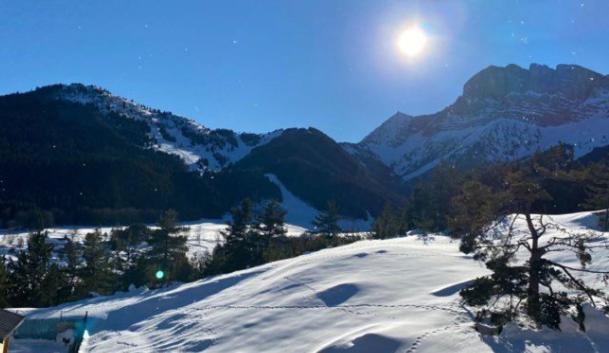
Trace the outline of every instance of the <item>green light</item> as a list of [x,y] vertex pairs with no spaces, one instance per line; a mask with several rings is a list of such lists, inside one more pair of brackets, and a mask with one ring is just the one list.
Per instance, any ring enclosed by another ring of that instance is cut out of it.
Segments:
[[163,279],[165,274],[164,273],[162,270],[158,270],[155,274],[156,279],[159,280]]

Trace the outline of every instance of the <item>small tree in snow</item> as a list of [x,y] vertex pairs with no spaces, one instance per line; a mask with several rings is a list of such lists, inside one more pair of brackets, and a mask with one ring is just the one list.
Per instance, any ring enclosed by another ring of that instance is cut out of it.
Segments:
[[[500,326],[524,313],[537,324],[559,329],[562,315],[571,315],[584,331],[584,320],[583,303],[588,302],[594,306],[607,306],[608,299],[600,289],[591,287],[579,274],[584,273],[599,275],[606,282],[609,271],[587,268],[592,259],[594,233],[572,232],[549,221],[547,216],[533,214],[536,205],[548,200],[551,196],[541,187],[540,179],[554,174],[534,159],[530,164],[509,170],[504,175],[501,186],[491,192],[489,187],[476,182],[468,183],[454,202],[458,205],[456,215],[463,230],[462,250],[474,253],[477,259],[484,261],[493,274],[476,279],[473,284],[460,293],[467,304],[484,308],[478,313],[477,320],[489,321]],[[554,260],[551,255],[558,252],[571,252],[579,261],[581,266],[570,266]],[[515,225],[524,221],[525,231]],[[485,195],[482,200],[477,193]]]

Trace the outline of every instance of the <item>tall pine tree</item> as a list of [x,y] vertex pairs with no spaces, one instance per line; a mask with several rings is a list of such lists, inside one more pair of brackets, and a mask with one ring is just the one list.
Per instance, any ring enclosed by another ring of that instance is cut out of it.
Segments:
[[257,218],[257,227],[260,233],[267,238],[283,236],[288,232],[285,226],[285,220],[286,212],[274,198],[266,203],[261,214]]
[[108,244],[104,241],[104,237],[98,229],[93,232],[86,234],[83,245],[82,254],[84,261],[84,265],[81,271],[81,275],[83,283],[84,289],[87,293],[112,294],[116,281],[116,277],[112,270],[113,265],[111,262],[111,257]]
[[80,275],[83,260],[82,259],[82,245],[78,242],[66,237],[65,239],[66,243],[63,248],[62,255],[65,265],[63,269],[66,277],[66,281],[68,289],[68,298],[80,298],[82,286]]
[[31,234],[28,240],[27,249],[20,252],[17,257],[16,261],[11,263],[9,267],[9,281],[13,284],[10,288],[9,293],[9,300],[12,306],[42,306],[53,305],[58,302],[58,293],[61,289],[63,282],[61,273],[55,265],[51,263],[53,246],[48,241],[47,232],[38,231]]
[[258,226],[254,222],[254,218],[252,212],[252,202],[248,199],[243,199],[238,206],[231,209],[231,220],[228,222],[226,230],[222,232],[224,239],[224,244],[215,248],[206,269],[207,274],[225,273],[250,267],[263,263],[263,246],[262,244],[264,240],[258,230]]
[[158,223],[159,229],[153,231],[150,239],[151,245],[151,249],[145,257],[147,268],[146,272],[149,279],[149,284],[153,285],[158,284],[164,284],[170,281],[185,281],[189,280],[192,274],[192,269],[186,255],[187,251],[186,237],[179,233],[183,230],[178,226],[177,213],[173,210],[168,210],[163,213]]

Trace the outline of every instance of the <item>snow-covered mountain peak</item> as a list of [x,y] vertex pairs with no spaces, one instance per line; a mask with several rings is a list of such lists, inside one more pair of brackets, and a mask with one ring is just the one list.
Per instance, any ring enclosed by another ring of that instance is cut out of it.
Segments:
[[59,85],[51,86],[51,96],[55,99],[68,101],[83,104],[91,104],[95,106],[103,112],[111,112],[119,114],[129,118],[138,119],[142,119],[146,117],[150,117],[156,113],[160,113],[160,111],[152,109],[122,97],[112,95],[109,91],[99,87],[91,85],[85,85],[77,83],[66,85]]
[[533,63],[528,70],[512,64],[505,67],[490,66],[472,77],[464,86],[463,93],[454,104],[435,114],[411,117],[398,113],[390,118],[357,145],[358,149],[370,152],[407,180],[427,172],[441,161],[446,160],[469,166],[480,163],[519,159],[562,143],[574,145],[576,158],[589,152],[596,147],[609,144],[609,77],[576,65],[558,65],[555,69]]
[[41,89],[49,93],[50,98],[85,105],[92,105],[104,114],[112,113],[117,114],[125,118],[143,121],[149,126],[149,133],[151,140],[151,148],[167,153],[179,156],[191,169],[203,172],[220,170],[244,157],[254,148],[269,142],[275,137],[281,134],[283,130],[278,130],[265,134],[239,133],[226,129],[210,129],[193,120],[139,104],[125,98],[114,95],[104,89],[95,86],[79,84],[49,86]]
[[395,133],[396,129],[400,130],[408,128],[413,117],[398,111],[388,119],[384,123],[363,139],[362,143],[369,143],[378,142],[384,140],[388,136],[390,136]]

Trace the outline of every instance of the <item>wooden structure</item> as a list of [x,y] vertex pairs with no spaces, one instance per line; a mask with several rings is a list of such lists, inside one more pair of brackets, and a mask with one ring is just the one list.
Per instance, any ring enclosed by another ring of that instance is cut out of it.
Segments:
[[1,341],[0,346],[0,353],[8,353],[9,343],[10,338],[12,334],[23,321],[24,317],[6,310],[0,309],[0,337]]

